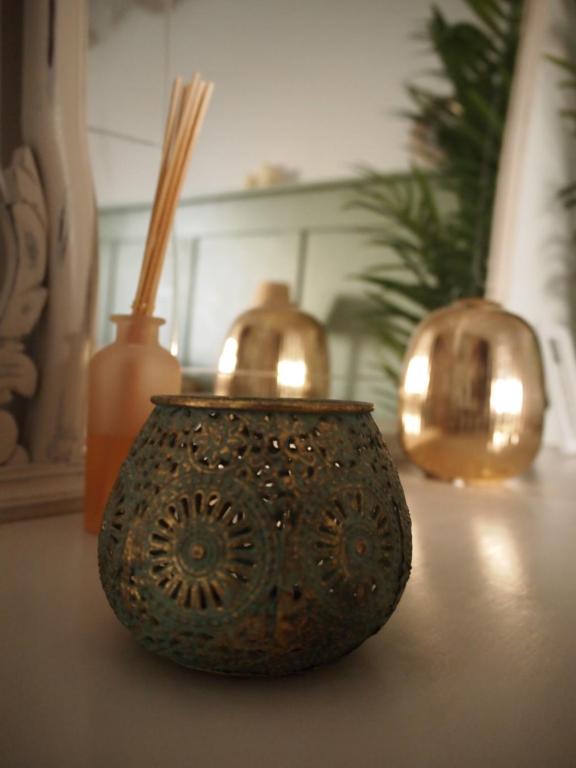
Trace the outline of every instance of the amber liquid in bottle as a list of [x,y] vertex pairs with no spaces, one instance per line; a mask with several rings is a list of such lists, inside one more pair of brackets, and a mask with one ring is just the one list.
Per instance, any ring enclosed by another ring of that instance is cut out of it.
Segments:
[[106,504],[122,463],[128,454],[133,442],[153,407],[150,398],[155,394],[178,394],[181,388],[181,371],[178,361],[158,343],[158,327],[164,322],[160,319],[143,315],[126,315],[111,318],[117,325],[117,338],[112,344],[99,351],[91,360],[89,369],[88,418],[84,518],[84,526],[87,531],[98,533]]

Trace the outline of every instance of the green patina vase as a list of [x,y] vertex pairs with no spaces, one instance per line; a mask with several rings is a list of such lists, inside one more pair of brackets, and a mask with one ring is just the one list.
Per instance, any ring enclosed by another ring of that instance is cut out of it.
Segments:
[[99,565],[103,588],[117,617],[147,649],[194,669],[237,675],[284,675],[339,659],[381,628],[397,605],[409,575],[411,559],[411,521],[396,470],[370,413],[371,404],[333,401],[267,400],[167,396],[153,398],[156,406],[131,449],[108,502],[99,541]]

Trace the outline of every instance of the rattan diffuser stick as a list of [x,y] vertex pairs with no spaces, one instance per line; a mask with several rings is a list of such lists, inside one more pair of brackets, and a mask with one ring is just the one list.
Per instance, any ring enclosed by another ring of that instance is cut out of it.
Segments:
[[165,254],[180,194],[188,166],[202,126],[214,87],[213,83],[202,81],[199,75],[195,74],[189,84],[183,85],[181,78],[177,78],[173,84],[170,106],[166,122],[161,163],[138,286],[132,308],[133,314],[152,315]]

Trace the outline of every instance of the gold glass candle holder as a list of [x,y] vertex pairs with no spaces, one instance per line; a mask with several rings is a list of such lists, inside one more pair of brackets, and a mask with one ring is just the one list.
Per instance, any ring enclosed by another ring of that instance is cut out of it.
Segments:
[[400,386],[399,409],[401,443],[408,457],[427,474],[445,480],[461,479],[468,482],[504,479],[521,473],[529,467],[540,449],[546,399],[543,370],[538,342],[533,330],[523,319],[506,311],[496,303],[481,299],[466,299],[430,314],[416,330],[406,355]]
[[217,395],[240,397],[279,397],[324,398],[329,395],[329,360],[326,334],[322,325],[313,317],[297,308],[290,300],[288,285],[277,283],[262,283],[259,289],[255,305],[237,318],[229,332],[219,362],[215,390]]

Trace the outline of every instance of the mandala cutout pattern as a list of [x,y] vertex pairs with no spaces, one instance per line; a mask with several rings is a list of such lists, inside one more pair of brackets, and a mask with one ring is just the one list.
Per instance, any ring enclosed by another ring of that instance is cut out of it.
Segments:
[[372,610],[394,605],[395,593],[390,591],[390,585],[396,586],[401,560],[399,523],[390,513],[390,502],[384,498],[378,498],[366,489],[344,489],[328,499],[322,506],[321,514],[317,516],[312,535],[307,537],[308,564],[318,591],[326,608],[341,609],[342,598],[351,598],[358,607]]
[[190,493],[182,493],[163,503],[148,530],[146,545],[146,592],[155,602],[159,599],[166,605],[167,600],[176,610],[187,613],[186,619],[194,623],[228,621],[237,616],[255,600],[262,589],[270,558],[262,524],[249,505],[225,498],[217,491],[198,489]]

